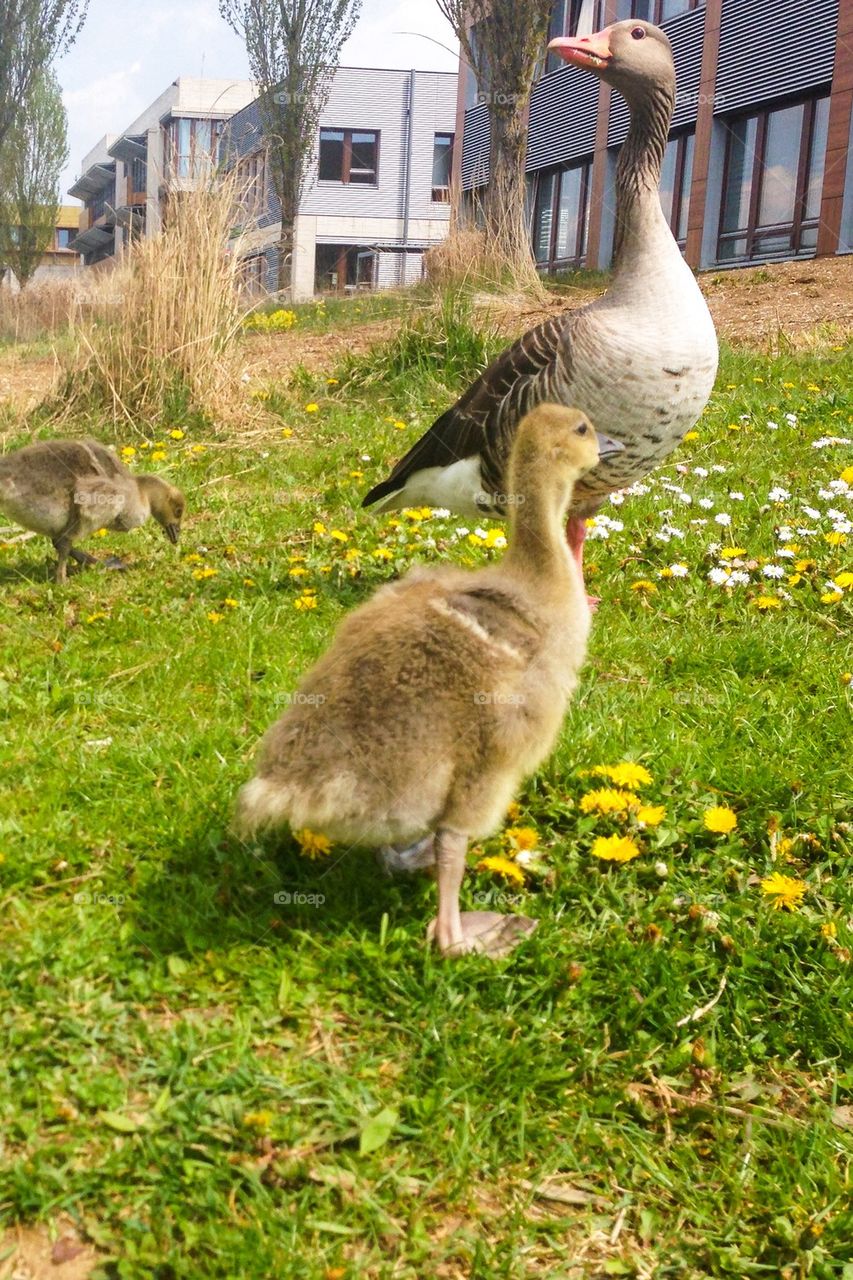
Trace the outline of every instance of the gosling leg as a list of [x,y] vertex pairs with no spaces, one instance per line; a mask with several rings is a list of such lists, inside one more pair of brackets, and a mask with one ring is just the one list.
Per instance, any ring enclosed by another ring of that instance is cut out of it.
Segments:
[[77,563],[83,565],[94,565],[99,563],[96,557],[78,548],[72,547],[69,552],[71,558]]
[[490,912],[459,912],[459,893],[464,873],[468,840],[466,836],[448,829],[439,829],[435,838],[439,906],[437,918],[429,927],[427,940],[435,940],[443,956],[453,956],[474,952],[484,954],[496,959],[504,957],[535,930],[538,922],[528,917]]
[[53,540],[53,545],[58,557],[58,561],[55,569],[54,580],[57,584],[64,584],[67,579],[67,563],[69,555],[71,551],[71,540],[66,536],[59,536]]

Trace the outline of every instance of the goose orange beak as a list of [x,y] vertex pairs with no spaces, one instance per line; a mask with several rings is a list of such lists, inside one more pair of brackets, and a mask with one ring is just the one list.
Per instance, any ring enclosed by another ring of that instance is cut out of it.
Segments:
[[610,44],[611,29],[608,27],[598,33],[588,36],[577,38],[559,37],[552,40],[548,47],[549,51],[556,53],[570,64],[593,71],[601,71],[608,65],[613,56]]

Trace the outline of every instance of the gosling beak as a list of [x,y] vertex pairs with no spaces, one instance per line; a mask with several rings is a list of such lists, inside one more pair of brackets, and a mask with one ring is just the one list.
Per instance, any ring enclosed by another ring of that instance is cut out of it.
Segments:
[[611,28],[607,27],[598,33],[580,38],[557,37],[548,44],[549,51],[556,53],[568,63],[595,72],[602,72],[611,61],[613,56],[610,44]]
[[604,459],[624,451],[625,447],[621,442],[610,437],[597,432],[596,434],[600,459]]
[[176,523],[170,523],[165,526],[165,533],[170,542],[174,545],[178,544],[180,537],[180,525]]

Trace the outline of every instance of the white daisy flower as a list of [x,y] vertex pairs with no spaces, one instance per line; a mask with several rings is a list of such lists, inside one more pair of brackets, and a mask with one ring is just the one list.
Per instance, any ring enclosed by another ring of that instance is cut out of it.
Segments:
[[703,508],[707,510],[713,508],[715,502],[711,499],[707,497],[699,499],[698,505]]
[[783,502],[788,500],[791,496],[790,491],[778,486],[770,490],[768,494],[768,500],[774,502]]
[[822,517],[821,513],[819,510],[809,506],[804,505],[803,508],[804,513],[810,518],[815,519],[821,519]]
[[792,530],[786,526],[778,528],[776,535],[778,539],[783,542],[787,542],[791,541],[794,535]]
[[796,426],[798,422],[798,417],[796,413],[790,412],[785,415],[786,420],[790,426]]
[[695,475],[699,476],[703,478],[708,476],[710,474],[706,468],[698,466],[693,469]]
[[741,492],[737,491],[733,491],[728,494],[730,500],[739,501],[744,501],[745,495]]
[[672,577],[677,578],[683,578],[689,575],[688,565],[678,562],[677,562],[670,565]]
[[767,565],[763,567],[762,572],[763,576],[770,579],[779,579],[784,578],[786,572],[784,567],[776,565]]
[[615,492],[610,495],[610,503],[615,506],[621,506],[625,500],[625,496],[623,492]]
[[732,519],[728,513],[720,512],[714,518],[715,522],[720,525],[726,527],[731,525]]
[[712,568],[708,574],[708,579],[715,585],[721,586],[728,583],[730,575],[727,570],[720,568]]
[[432,512],[432,516],[439,519],[448,518],[451,514],[449,510],[444,508],[433,508]]
[[461,526],[463,527],[457,527],[454,532],[457,537],[461,538],[465,537],[469,535],[470,531],[467,527]]
[[715,473],[719,474],[723,474],[727,471],[727,467],[721,464],[712,464],[711,470]]
[[795,554],[793,551],[783,549],[776,552],[777,558],[789,559],[793,559]]
[[751,580],[748,572],[741,570],[734,570],[730,575],[728,584],[742,586],[749,585]]
[[779,424],[775,422],[768,420],[767,424],[767,428],[771,430],[779,430]]

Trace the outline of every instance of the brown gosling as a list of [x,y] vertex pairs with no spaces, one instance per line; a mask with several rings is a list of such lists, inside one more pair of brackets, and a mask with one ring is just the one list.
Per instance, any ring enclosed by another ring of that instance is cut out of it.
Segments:
[[391,846],[391,853],[416,865],[436,864],[438,912],[429,932],[445,955],[476,951],[503,956],[536,927],[524,916],[482,912],[460,913],[459,896],[469,839],[484,839],[497,830],[520,783],[551,752],[585,655],[591,617],[580,569],[567,547],[563,526],[575,483],[620,445],[596,434],[583,412],[545,404],[528,415],[519,426],[510,462],[510,546],[500,563],[470,572],[453,567],[413,570],[400,582],[388,585],[343,621],[329,650],[305,677],[291,705],[263,739],[255,776],[240,792],[236,827],[244,836],[281,823],[322,832],[336,841],[363,846]]
[[[97,559],[72,545],[101,527],[123,532],[139,527],[150,515],[160,524],[172,544],[178,544],[186,500],[180,490],[156,475],[133,475],[113,452],[94,441],[53,440],[33,443],[0,459],[0,512],[24,527],[50,538],[59,558],[54,575],[57,583],[65,582],[68,557],[82,564],[97,564]],[[125,567],[120,560],[111,560],[108,567]]]

